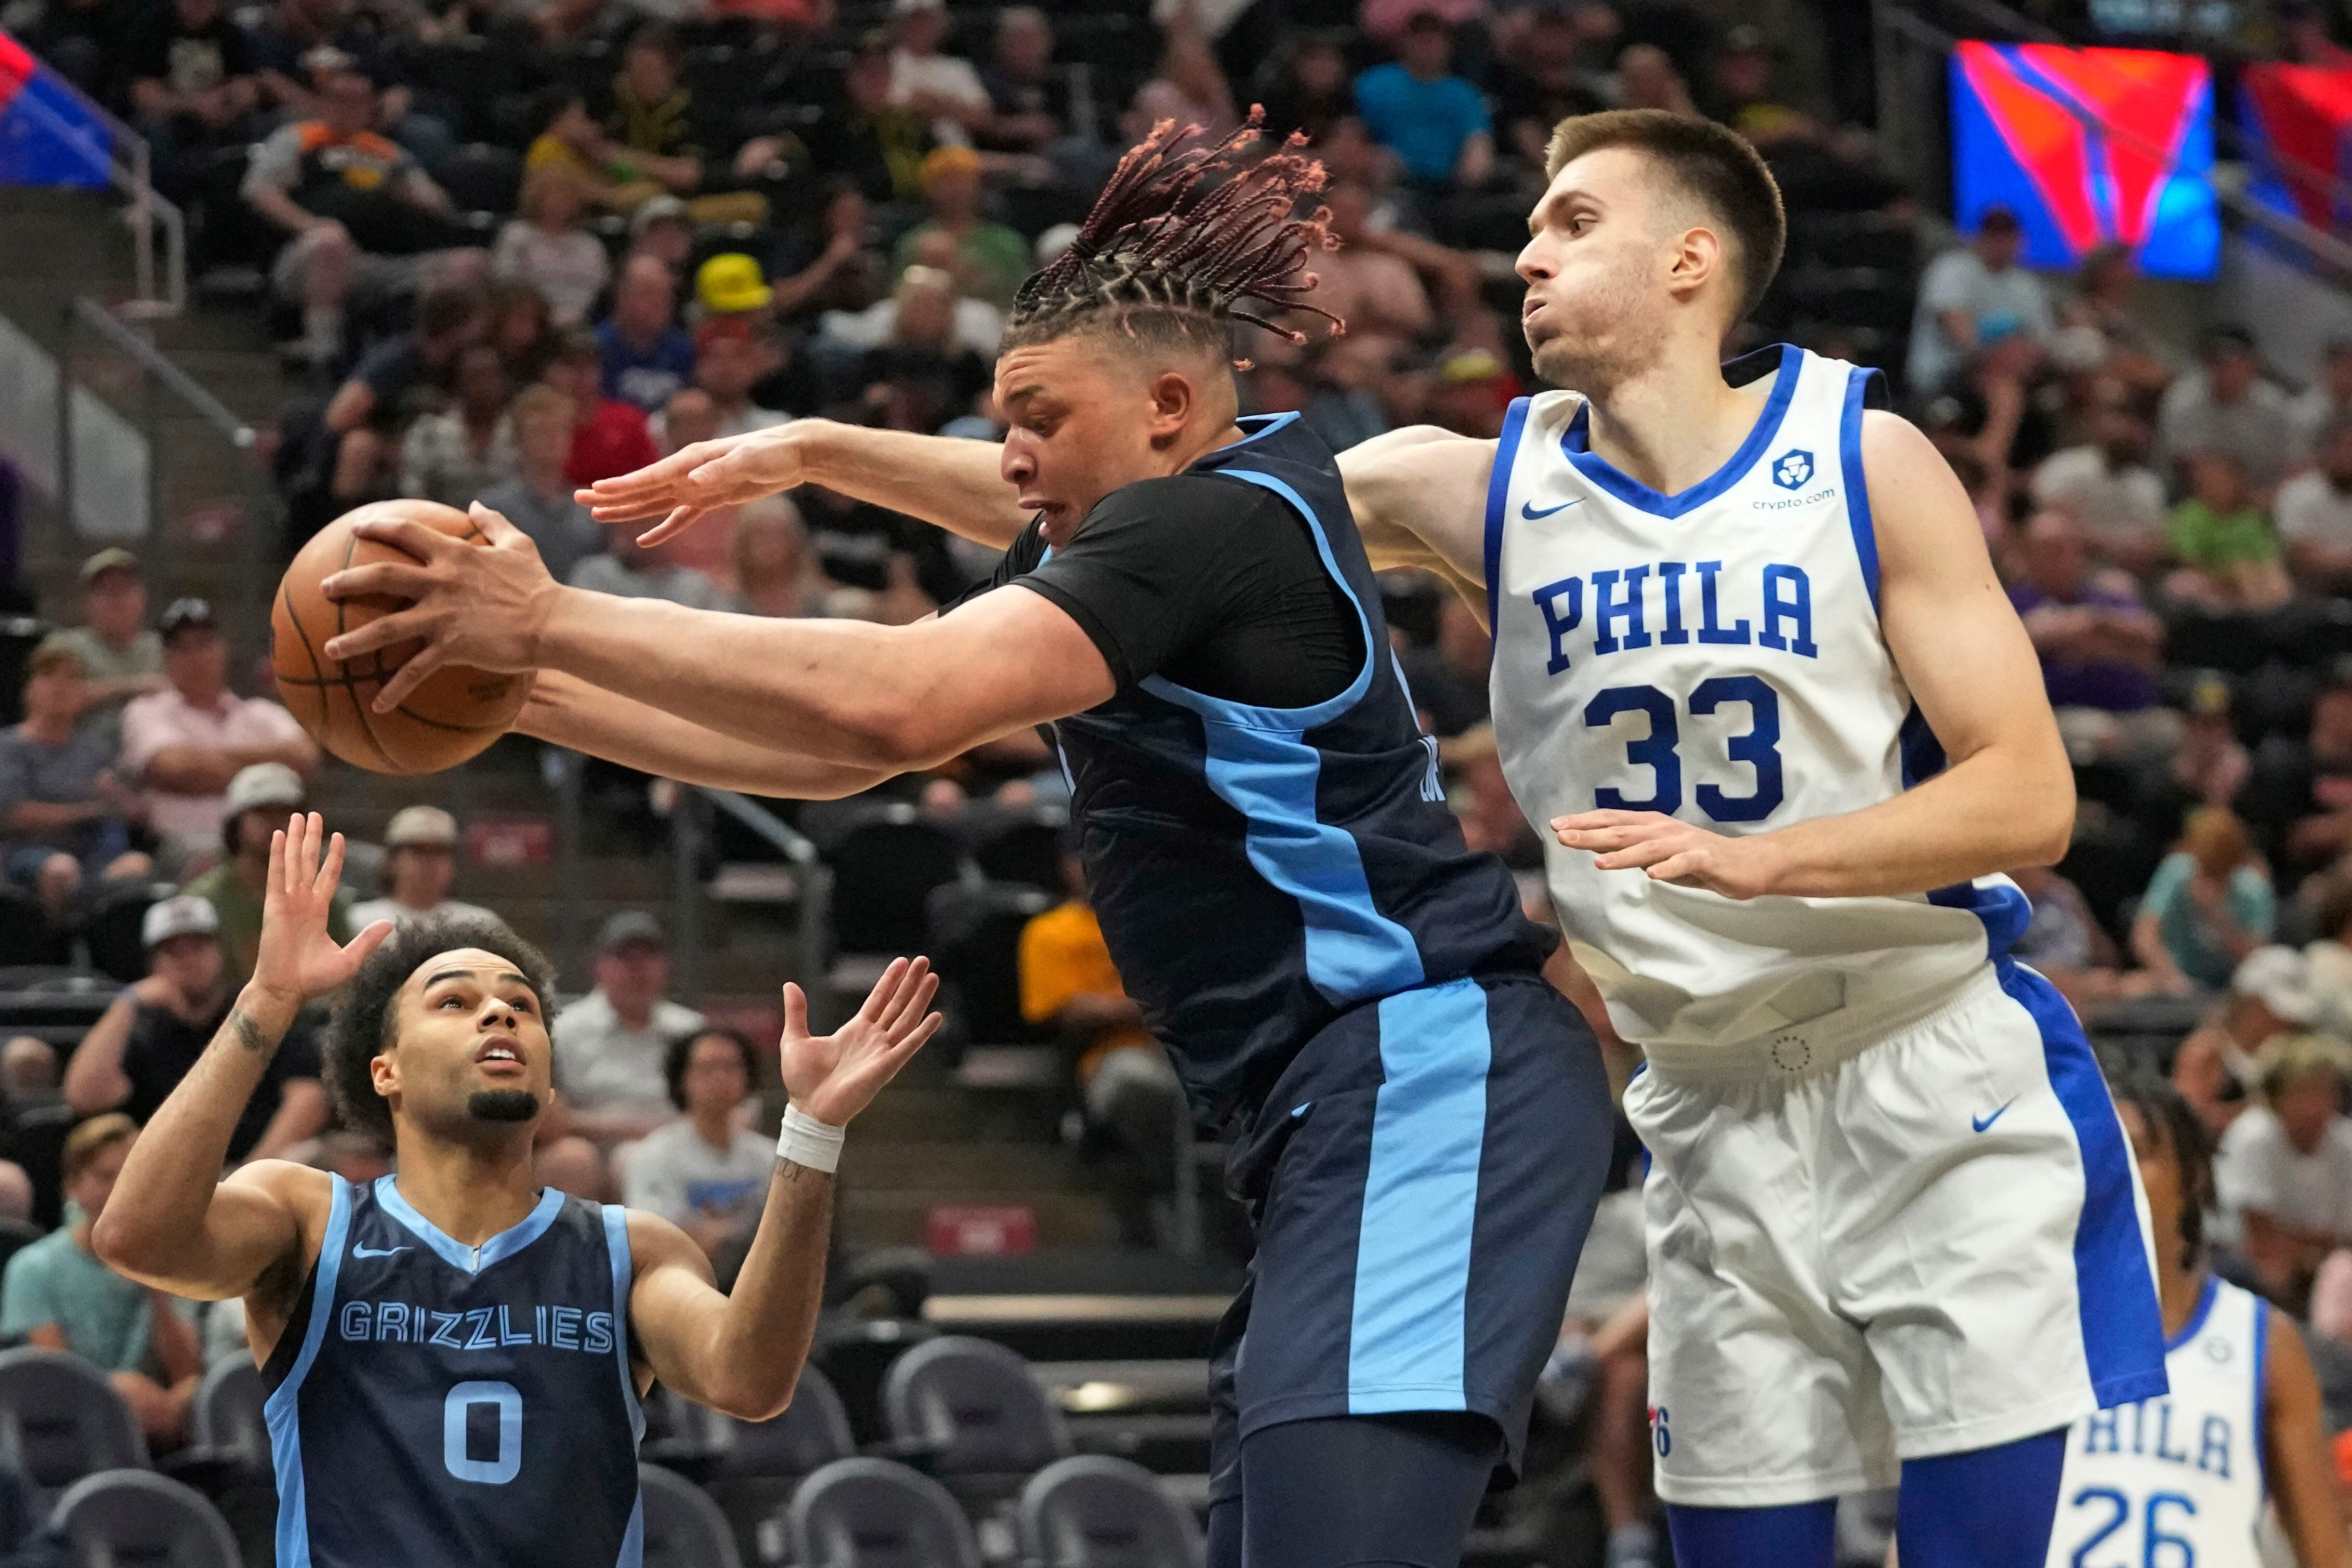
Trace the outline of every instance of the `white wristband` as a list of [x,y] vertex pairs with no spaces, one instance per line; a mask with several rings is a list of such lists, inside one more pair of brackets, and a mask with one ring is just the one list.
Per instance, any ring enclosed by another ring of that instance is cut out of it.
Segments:
[[782,1116],[777,1153],[779,1157],[822,1174],[835,1174],[845,1139],[845,1128],[824,1124],[802,1113],[797,1106],[788,1105]]

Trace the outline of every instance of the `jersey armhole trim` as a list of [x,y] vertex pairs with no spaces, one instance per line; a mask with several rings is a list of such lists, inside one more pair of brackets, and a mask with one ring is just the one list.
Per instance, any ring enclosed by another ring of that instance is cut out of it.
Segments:
[[1865,481],[1861,442],[1863,415],[1871,400],[1871,389],[1880,371],[1864,366],[1849,370],[1841,421],[1841,464],[1848,491],[1847,514],[1858,559],[1874,612],[1879,611],[1880,580],[1878,551]]
[[626,1226],[627,1209],[619,1204],[599,1205],[606,1239],[614,1289],[615,1354],[622,1388],[635,1442],[643,1440],[645,1419],[634,1376],[631,1352],[632,1333],[629,1307],[634,1271]]
[[307,1504],[299,1423],[299,1394],[335,1314],[335,1292],[341,1260],[348,1245],[352,1207],[351,1186],[339,1176],[331,1176],[331,1205],[319,1258],[311,1276],[310,1302],[299,1352],[283,1381],[268,1396],[263,1406],[279,1502],[275,1535],[276,1559],[282,1568],[309,1568],[310,1561]]
[[1507,498],[1516,455],[1532,400],[1524,395],[1511,401],[1497,442],[1487,493],[1484,535],[1484,567],[1489,614],[1490,651],[1495,644],[1498,631],[1499,611],[1500,560]]
[[2265,1430],[2267,1360],[2271,1307],[2267,1300],[2253,1295],[2252,1333],[2252,1440],[2258,1477],[2263,1499],[2268,1500],[2267,1435]]

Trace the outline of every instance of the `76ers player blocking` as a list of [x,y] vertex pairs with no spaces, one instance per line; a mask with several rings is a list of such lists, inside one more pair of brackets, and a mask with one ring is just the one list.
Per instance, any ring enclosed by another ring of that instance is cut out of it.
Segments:
[[1787,346],[1720,367],[1718,345],[1767,287],[1785,234],[1777,189],[1752,149],[1719,126],[1629,110],[1562,121],[1518,270],[1528,282],[1524,326],[1549,392],[1514,405],[1499,444],[1400,432],[1343,459],[1352,507],[1380,564],[1422,561],[1478,592],[1496,632],[1492,706],[1507,777],[1529,818],[1554,829],[1548,874],[1563,925],[1621,1032],[1648,1053],[1625,1107],[1654,1161],[1646,1184],[1656,1480],[1684,1568],[1829,1563],[1834,1495],[1899,1480],[1906,1562],[2040,1568],[2049,1538],[2067,1425],[2090,1410],[2163,1393],[2163,1348],[2140,1196],[2116,1113],[2084,1036],[2056,991],[2006,955],[2028,912],[2002,869],[2056,858],[2072,824],[2072,782],[2030,644],[1994,574],[1972,510],[1950,470],[1915,427],[1877,410],[1875,374]]
[[2126,1086],[2118,1095],[2154,1223],[2170,1389],[2165,1396],[2096,1412],[2078,1422],[2069,1437],[2058,1514],[2045,1568],[2102,1568],[2174,1563],[2185,1568],[2234,1568],[2276,1558],[2256,1552],[2270,1502],[2296,1568],[2342,1568],[2351,1559],[2325,1443],[2320,1392],[2311,1362],[2293,1322],[2265,1301],[2210,1272],[2202,1238],[2202,1214],[2213,1203],[2212,1146],[2202,1123],[2168,1084]]

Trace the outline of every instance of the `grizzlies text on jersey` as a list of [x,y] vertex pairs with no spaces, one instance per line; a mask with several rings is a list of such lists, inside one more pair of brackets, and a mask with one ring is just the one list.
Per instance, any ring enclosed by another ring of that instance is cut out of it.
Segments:
[[551,1187],[524,1221],[474,1249],[455,1241],[414,1210],[388,1176],[367,1186],[335,1179],[321,1253],[265,1370],[267,1418],[278,1487],[278,1568],[388,1568],[389,1564],[470,1563],[509,1568],[637,1568],[643,1553],[635,1450],[644,1427],[630,1363],[627,1307],[632,1274],[624,1209],[580,1201]]

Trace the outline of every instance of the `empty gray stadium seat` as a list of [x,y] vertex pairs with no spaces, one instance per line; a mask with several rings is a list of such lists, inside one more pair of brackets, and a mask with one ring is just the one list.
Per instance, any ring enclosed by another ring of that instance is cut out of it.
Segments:
[[1069,1454],[1070,1443],[1061,1415],[1020,1355],[1002,1345],[974,1337],[950,1335],[914,1347],[891,1365],[882,1391],[885,1417],[894,1439],[920,1444],[932,1451],[935,1473],[947,1478],[1017,1473],[1024,1477]]
[[826,1466],[807,1479],[794,1495],[787,1515],[794,1568],[981,1568],[982,1560],[973,1533],[954,1499],[937,1482],[893,1461],[854,1457]]
[[233,1457],[263,1468],[271,1465],[272,1456],[265,1413],[267,1390],[260,1370],[247,1357],[235,1354],[211,1366],[200,1384],[191,1407],[195,1446],[217,1455]]
[[47,1492],[65,1488],[97,1471],[146,1468],[147,1450],[133,1415],[102,1372],[66,1353],[21,1346],[0,1354],[0,1461],[15,1465]]
[[714,1502],[691,1482],[656,1465],[639,1465],[643,1515],[643,1562],[646,1568],[741,1568],[741,1561],[729,1525]]
[[1129,1460],[1104,1455],[1079,1455],[1051,1465],[1033,1478],[1022,1492],[1017,1518],[1021,1550],[1027,1568],[1201,1568],[1205,1548],[1192,1518],[1170,1496],[1153,1474]]
[[71,1486],[57,1501],[51,1523],[70,1543],[70,1561],[79,1568],[241,1568],[237,1545],[228,1527],[210,1502],[191,1487],[144,1469],[115,1469],[87,1476]]
[[830,1381],[814,1367],[803,1368],[788,1411],[768,1421],[753,1423],[710,1412],[707,1422],[709,1470],[703,1487],[730,1524],[739,1549],[747,1561],[771,1561],[782,1546],[781,1513],[803,1479],[833,1461],[855,1455],[856,1448],[844,1405]]

